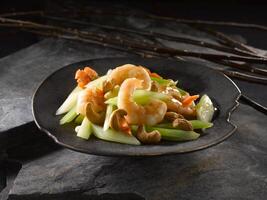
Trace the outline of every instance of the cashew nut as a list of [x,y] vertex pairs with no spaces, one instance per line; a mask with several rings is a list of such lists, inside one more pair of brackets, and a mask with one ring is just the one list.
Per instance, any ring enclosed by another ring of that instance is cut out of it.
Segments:
[[164,119],[168,120],[168,121],[172,122],[172,126],[175,128],[178,128],[182,130],[188,131],[192,131],[193,129],[192,124],[187,120],[183,117],[183,115],[173,112],[166,112],[166,115],[165,113]]
[[87,103],[86,106],[86,116],[92,123],[100,125],[103,124],[105,117],[105,112],[99,112],[99,113],[94,110],[93,107],[92,103]]
[[142,143],[151,144],[159,143],[161,139],[161,135],[160,135],[159,131],[155,130],[150,132],[146,132],[144,125],[139,125],[138,128],[136,136],[137,136],[137,137]]
[[175,112],[166,112],[165,116],[164,117],[165,120],[172,122],[176,119],[179,118],[184,119],[183,115],[179,114]]
[[191,131],[193,130],[193,126],[192,125],[189,121],[185,119],[178,118],[176,119],[172,122],[172,126],[175,128],[179,128],[179,129],[187,131]]
[[113,111],[110,118],[110,126],[112,129],[124,132],[130,135],[131,135],[131,129],[128,123],[125,118],[125,117],[127,114],[128,113],[124,110],[122,109],[118,109],[114,111]]

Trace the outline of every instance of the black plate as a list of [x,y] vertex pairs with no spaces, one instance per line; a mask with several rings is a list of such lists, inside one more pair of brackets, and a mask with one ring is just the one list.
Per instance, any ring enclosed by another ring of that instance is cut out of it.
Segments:
[[[215,71],[206,67],[193,63],[163,59],[145,59],[134,57],[129,58],[113,58],[90,60],[72,64],[62,68],[53,73],[45,80],[41,84],[35,93],[33,99],[33,113],[36,124],[40,129],[48,134],[58,144],[73,150],[90,154],[105,155],[146,156],[181,153],[190,152],[206,148],[219,143],[229,137],[236,130],[236,126],[229,121],[231,113],[238,105],[237,101],[240,96],[240,92],[236,85],[227,77],[221,73]],[[162,142],[156,145],[143,145],[137,146],[108,142],[91,137],[88,141],[78,138],[71,125],[63,126],[59,126],[59,117],[54,114],[57,109],[76,85],[74,78],[75,71],[87,65],[92,66],[100,75],[106,73],[108,69],[127,63],[139,65],[143,65],[165,77],[170,78],[175,80],[179,80],[179,86],[193,94],[208,94],[212,99],[219,111],[216,114],[213,127],[207,130],[207,134],[194,141],[184,142]]]

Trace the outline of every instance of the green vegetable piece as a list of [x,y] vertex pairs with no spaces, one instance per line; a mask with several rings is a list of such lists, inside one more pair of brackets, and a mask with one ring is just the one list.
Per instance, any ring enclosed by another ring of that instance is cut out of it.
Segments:
[[160,124],[156,124],[155,127],[161,128],[174,129],[178,129],[174,127],[173,128],[172,123],[162,123]]
[[103,128],[97,125],[93,124],[93,132],[96,137],[103,140],[115,142],[127,144],[136,145],[140,145],[140,142],[133,136],[127,135],[124,133],[116,131],[112,129],[109,129],[105,131],[104,132]]
[[214,114],[214,110],[215,110],[212,102],[210,98],[206,94],[202,96],[199,102],[196,106],[197,119],[205,122],[209,122],[211,121]]
[[111,104],[112,105],[108,105],[107,107],[105,119],[104,123],[103,128],[104,131],[108,130],[110,122],[110,117],[113,111],[115,106]]
[[107,79],[107,75],[103,75],[105,76],[102,76],[88,83],[85,87],[88,88],[95,88],[102,89],[103,82]]
[[154,77],[151,77],[151,81],[152,80],[158,83],[158,84],[167,86],[171,84],[172,83],[176,83],[174,81],[170,79],[166,79]]
[[[134,99],[135,102],[141,105],[143,105],[147,103],[152,99],[158,99],[164,101],[165,101],[169,100],[169,96],[165,94],[157,92],[148,91],[144,90],[136,90],[133,95]],[[107,104],[116,105],[117,107],[117,97],[116,97],[108,99],[105,103]]]
[[78,130],[77,136],[81,138],[86,139],[86,140],[89,139],[90,135],[91,135],[93,130],[92,129],[92,124],[85,116],[80,127],[79,128],[79,132]]
[[193,129],[202,129],[211,128],[213,125],[213,123],[203,121],[199,120],[190,120],[191,123],[193,127]]
[[112,106],[117,106],[117,103],[118,97],[115,97],[111,98],[106,101],[105,100],[105,104],[114,105]]
[[84,118],[84,116],[80,114],[81,115],[79,115],[76,117],[74,122],[77,124],[81,124]]
[[63,114],[69,111],[76,105],[77,99],[79,93],[82,89],[80,87],[76,87],[69,95],[63,103],[58,109],[56,112],[56,116],[57,115]]
[[187,94],[189,93],[187,92],[186,91],[182,89],[177,87],[177,88],[182,96],[186,95]]
[[158,131],[160,132],[162,139],[166,140],[177,141],[184,141],[195,140],[201,135],[193,131],[187,131],[175,129],[170,129],[154,127],[147,127],[147,131],[159,130]]
[[[209,128],[213,126],[213,123],[201,121],[199,120],[190,120],[190,122],[192,125],[193,129],[201,129],[205,128],[203,129]],[[172,123],[163,123],[155,125],[155,127],[163,128],[172,129],[178,129],[180,128],[176,128],[172,126]]]
[[76,106],[72,108],[68,113],[64,115],[62,119],[60,119],[60,125],[62,125],[70,122],[75,119],[75,118],[78,114],[76,112]]

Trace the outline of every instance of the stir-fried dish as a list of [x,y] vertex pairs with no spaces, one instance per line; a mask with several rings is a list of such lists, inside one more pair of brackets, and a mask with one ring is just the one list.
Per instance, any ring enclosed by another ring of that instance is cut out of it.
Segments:
[[75,130],[78,137],[85,139],[89,139],[91,135],[104,140],[135,145],[146,144],[154,144],[158,143],[162,140],[183,141],[194,140],[198,138],[205,129],[212,127],[211,121],[214,113],[214,107],[212,102],[209,97],[205,94],[201,97],[197,94],[192,95],[178,87],[178,82],[170,79],[166,79],[144,67],[130,64],[126,64],[108,71],[105,75],[99,76],[97,72],[90,67],[86,67],[76,71],[75,78],[77,81],[77,87],[72,91],[64,102],[59,108],[56,113],[58,115],[65,114],[60,121],[61,125],[72,122],[76,124]]

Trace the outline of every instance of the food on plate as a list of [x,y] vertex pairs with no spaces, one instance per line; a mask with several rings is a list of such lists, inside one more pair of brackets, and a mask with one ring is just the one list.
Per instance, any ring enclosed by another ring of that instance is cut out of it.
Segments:
[[131,64],[126,64],[109,70],[105,75],[101,76],[93,69],[87,66],[82,69],[77,70],[75,77],[77,85],[58,109],[56,115],[66,114],[60,120],[59,124],[63,125],[72,122],[76,124],[76,128],[77,136],[84,139],[88,139],[93,135],[98,138],[103,140],[135,145],[146,144],[158,144],[161,140],[180,141],[178,142],[198,139],[203,131],[214,126],[211,122],[214,114],[214,107],[212,102],[207,94],[202,95],[196,94],[192,95],[188,92],[178,87],[178,81],[164,78],[159,74],[150,71],[148,68]]

